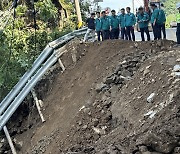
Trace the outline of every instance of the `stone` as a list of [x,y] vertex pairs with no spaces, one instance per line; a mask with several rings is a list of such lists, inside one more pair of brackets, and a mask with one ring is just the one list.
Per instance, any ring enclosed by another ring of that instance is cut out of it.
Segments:
[[145,76],[151,71],[149,69],[145,69],[143,75]]
[[180,154],[180,147],[176,147],[175,149],[174,147],[174,151],[173,154]]
[[175,65],[173,69],[174,72],[180,72],[180,65]]
[[97,118],[93,118],[95,119],[92,119],[93,125],[95,127],[99,124],[99,120]]
[[101,83],[96,85],[96,90],[98,93],[102,91],[106,86],[106,84]]
[[148,103],[152,103],[154,101],[155,93],[151,93],[149,97],[148,96],[147,101]]
[[132,73],[127,70],[122,70],[121,73],[121,75],[125,77],[130,76],[128,77],[132,76]]
[[88,127],[89,126],[85,125],[81,128],[84,130],[86,130]]
[[107,77],[105,83],[106,84],[110,84],[114,82],[116,78],[115,76],[110,76],[112,77]]

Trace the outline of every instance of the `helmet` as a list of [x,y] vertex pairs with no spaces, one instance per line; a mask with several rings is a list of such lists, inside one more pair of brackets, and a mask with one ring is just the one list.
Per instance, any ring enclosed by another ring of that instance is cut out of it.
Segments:
[[180,3],[179,1],[176,5],[177,9],[180,8]]

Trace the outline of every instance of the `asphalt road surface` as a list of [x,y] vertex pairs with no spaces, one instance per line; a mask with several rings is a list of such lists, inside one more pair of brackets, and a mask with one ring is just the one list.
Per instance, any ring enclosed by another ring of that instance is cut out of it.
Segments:
[[[166,33],[167,37],[168,40],[172,40],[176,42],[177,41],[176,36],[176,28],[168,28],[170,29],[166,29]],[[141,41],[141,37],[140,32],[135,32],[136,37],[136,41]],[[155,39],[154,38],[153,34],[154,33],[150,32],[151,40]],[[145,37],[146,39],[146,35],[145,33]]]

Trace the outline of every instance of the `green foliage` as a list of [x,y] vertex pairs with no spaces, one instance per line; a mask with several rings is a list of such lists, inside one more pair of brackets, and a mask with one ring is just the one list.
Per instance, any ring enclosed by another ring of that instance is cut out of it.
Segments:
[[38,1],[36,4],[36,8],[37,8],[39,12],[38,11],[39,19],[42,20],[43,22],[50,23],[55,23],[57,26],[58,22],[57,24],[58,18],[58,11],[56,7],[54,5],[51,0],[40,0],[42,1]]
[[166,27],[170,28],[168,27],[170,27],[170,24],[173,20],[174,22],[176,18],[175,15],[178,11],[177,12],[176,5],[178,1],[179,3],[179,0],[167,0],[165,1],[164,1],[166,16],[167,16]]
[[177,11],[176,6],[177,2],[179,2],[179,0],[166,0],[164,4],[165,6],[165,11],[167,15],[174,14],[176,14]]
[[166,21],[166,27],[170,28],[170,24],[172,21],[176,21],[176,15],[175,14],[171,14],[167,16]]
[[[35,35],[35,31],[33,27],[34,25],[32,16],[27,15],[29,11],[24,3],[18,6],[16,10],[16,18],[14,24],[14,32],[13,29],[13,18],[11,18],[7,26],[4,31],[0,33],[0,100],[7,94],[18,81],[23,74],[32,66],[32,64],[48,43],[58,38],[71,31],[75,28],[76,24],[76,17],[73,13],[68,16],[70,18],[60,19],[59,15],[58,10],[54,5],[51,0],[39,0],[35,6],[38,12],[37,15],[37,22],[38,28],[36,32],[36,38]],[[64,4],[69,11],[73,9],[73,5],[69,3],[69,0],[63,0]],[[60,22],[63,22],[63,26],[61,28],[59,25]],[[12,31],[13,33],[13,39],[12,36]]]

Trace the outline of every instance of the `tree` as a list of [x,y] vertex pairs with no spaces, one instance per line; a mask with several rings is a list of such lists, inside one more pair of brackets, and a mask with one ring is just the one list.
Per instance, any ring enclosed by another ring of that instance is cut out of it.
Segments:
[[176,14],[177,11],[176,6],[177,2],[179,2],[179,0],[166,0],[164,3],[165,7],[165,11],[167,15],[174,14]]

